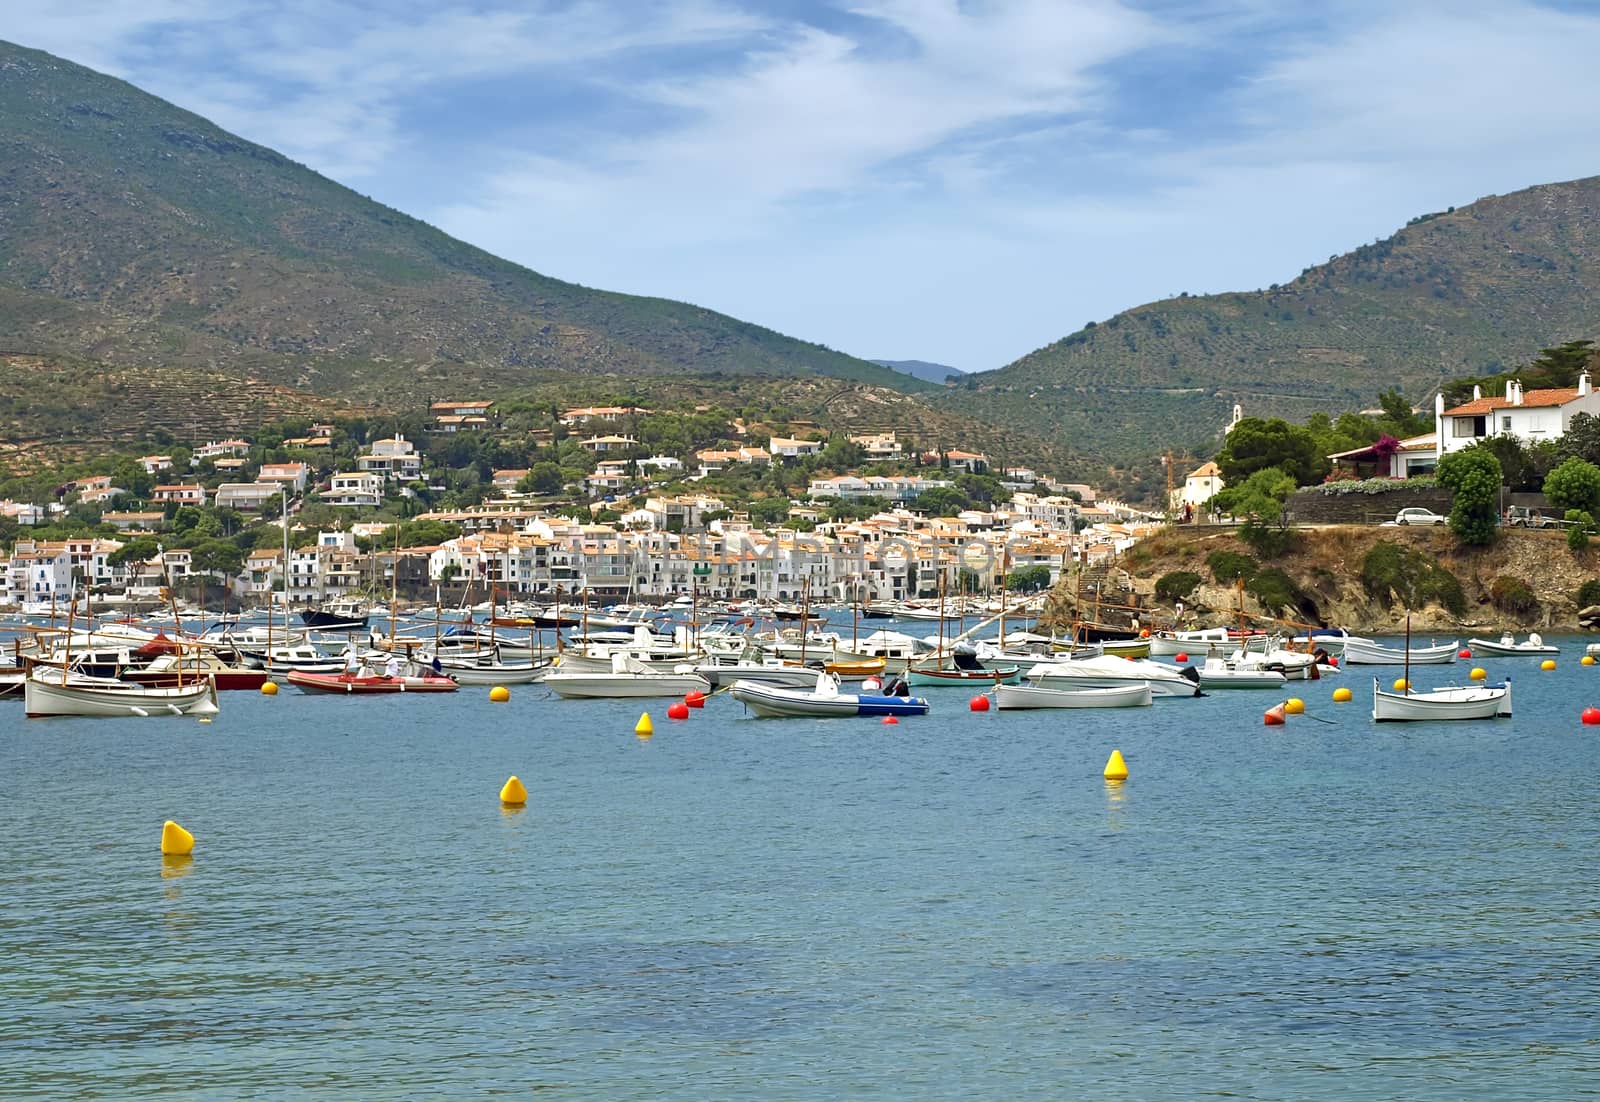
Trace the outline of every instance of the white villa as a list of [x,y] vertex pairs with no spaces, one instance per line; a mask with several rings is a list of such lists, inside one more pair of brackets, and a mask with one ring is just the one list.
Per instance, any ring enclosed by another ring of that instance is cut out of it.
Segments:
[[1561,438],[1577,413],[1600,415],[1600,394],[1593,390],[1589,374],[1580,374],[1576,388],[1560,388],[1525,391],[1518,381],[1507,382],[1505,397],[1483,397],[1475,386],[1473,400],[1446,410],[1442,394],[1436,397],[1437,457],[1442,457],[1478,441],[1495,436],[1514,436],[1529,444]]

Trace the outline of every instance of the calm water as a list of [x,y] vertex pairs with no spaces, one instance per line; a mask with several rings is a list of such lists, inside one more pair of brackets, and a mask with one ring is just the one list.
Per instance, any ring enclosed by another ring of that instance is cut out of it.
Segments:
[[[1559,671],[1484,659],[1492,677],[1517,673],[1516,719],[1428,726],[1371,724],[1369,672],[1296,687],[1311,714],[1266,729],[1260,714],[1283,693],[1231,692],[1134,711],[969,715],[963,690],[935,690],[935,715],[886,728],[871,720],[749,720],[725,697],[676,725],[657,701],[654,739],[631,734],[641,704],[560,702],[533,686],[494,706],[484,690],[373,701],[228,693],[218,720],[22,720],[20,706],[0,703],[0,822],[12,847],[0,867],[0,1096],[48,1098],[405,1098],[542,1092],[552,1098],[1576,1098],[1600,1093],[1600,876],[1594,805],[1600,734],[1577,723],[1582,706],[1600,702],[1600,667],[1580,668],[1581,642],[1567,639]],[[165,865],[157,847],[164,818],[177,818],[200,839],[191,863]],[[502,812],[496,792],[512,772],[532,791],[526,811]],[[1133,778],[1109,788],[1099,774],[1113,747],[1125,753]],[[1354,704],[1329,702],[1337,684],[1355,689]],[[1419,686],[1466,673],[1418,671]]]

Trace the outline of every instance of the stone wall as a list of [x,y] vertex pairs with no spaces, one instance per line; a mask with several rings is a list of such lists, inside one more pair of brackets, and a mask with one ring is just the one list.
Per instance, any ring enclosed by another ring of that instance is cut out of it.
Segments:
[[[1291,522],[1299,524],[1377,524],[1393,520],[1400,509],[1411,507],[1427,508],[1442,515],[1448,515],[1453,499],[1451,492],[1437,486],[1419,490],[1397,490],[1376,494],[1325,495],[1312,488],[1295,491],[1286,504]],[[1553,518],[1560,518],[1564,512],[1550,505],[1543,494],[1505,491],[1501,496],[1502,506],[1518,505],[1541,511]]]

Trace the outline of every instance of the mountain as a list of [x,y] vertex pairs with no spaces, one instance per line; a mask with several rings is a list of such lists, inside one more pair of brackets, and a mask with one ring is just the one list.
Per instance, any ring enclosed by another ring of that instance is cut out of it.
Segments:
[[1310,414],[1371,407],[1379,391],[1397,387],[1416,404],[1429,403],[1435,389],[1452,378],[1507,370],[1531,360],[1540,349],[1600,332],[1600,177],[1534,187],[1414,219],[1389,237],[1304,270],[1296,279],[1264,291],[1178,297],[1140,306],[1078,331],[997,371],[967,376],[935,400],[1005,425],[1048,433],[1109,461],[1132,461],[1166,451],[1204,453],[1215,448],[1235,402],[1249,415],[1302,419]]
[[942,385],[949,376],[959,376],[965,374],[962,370],[951,366],[918,360],[896,360],[874,359],[870,362],[925,381]]
[[692,305],[591,289],[544,276],[475,248],[122,82],[44,53],[0,42],[0,352],[50,363],[98,363],[117,369],[193,367],[319,393],[364,405],[384,405],[527,385],[546,371],[634,376],[691,373],[824,376],[914,391],[928,388],[894,371]]

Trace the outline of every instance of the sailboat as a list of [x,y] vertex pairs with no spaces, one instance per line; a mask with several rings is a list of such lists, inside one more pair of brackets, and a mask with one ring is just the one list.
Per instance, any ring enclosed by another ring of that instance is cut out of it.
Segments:
[[[1483,719],[1512,716],[1511,682],[1509,678],[1501,685],[1478,684],[1463,686],[1444,686],[1429,690],[1415,690],[1410,687],[1409,662],[1405,662],[1403,680],[1394,691],[1382,690],[1376,677],[1373,681],[1373,720],[1378,721],[1417,721]],[[1409,613],[1406,622],[1406,655],[1411,654]]]

